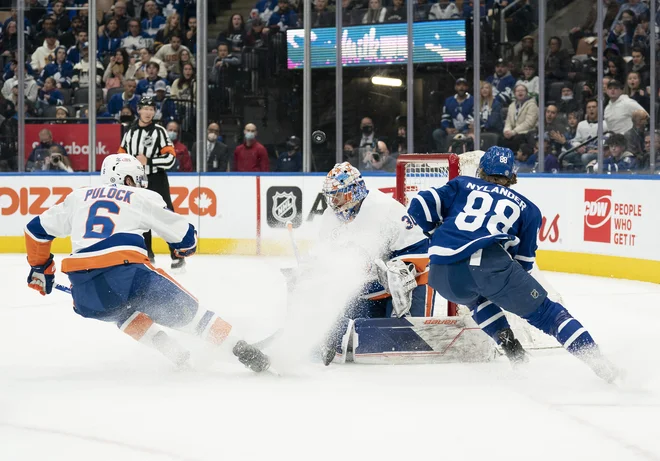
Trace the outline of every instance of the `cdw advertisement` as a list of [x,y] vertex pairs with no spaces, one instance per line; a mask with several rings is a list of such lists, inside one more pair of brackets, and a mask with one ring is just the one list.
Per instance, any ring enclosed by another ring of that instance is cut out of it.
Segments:
[[[43,130],[50,131],[54,143],[62,145],[68,156],[75,171],[88,171],[88,157],[89,153],[88,136],[88,124],[26,124],[25,129],[26,140],[25,145],[25,159],[27,160],[32,152],[40,144],[39,132]],[[103,124],[97,126],[96,139],[96,168],[99,172],[103,161],[108,154],[116,153],[121,141],[121,128],[119,124]]]
[[660,249],[656,243],[660,222],[660,181],[655,180],[570,178],[542,178],[524,177],[516,187],[539,206],[544,216],[539,236],[539,245],[541,249],[621,256],[642,259],[660,260]]

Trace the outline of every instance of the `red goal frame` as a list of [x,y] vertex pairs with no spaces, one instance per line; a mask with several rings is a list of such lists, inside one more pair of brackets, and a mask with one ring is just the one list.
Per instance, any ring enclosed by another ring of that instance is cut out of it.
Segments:
[[[410,163],[415,163],[436,162],[443,160],[447,160],[448,176],[448,181],[460,175],[460,163],[458,154],[402,154],[397,158],[396,169],[396,178],[395,199],[407,207],[405,191],[405,181],[406,165]],[[454,302],[447,301],[447,316],[457,316],[457,306]]]
[[402,154],[397,158],[396,169],[396,178],[395,199],[405,205],[405,174],[406,164],[411,163],[423,163],[426,161],[446,160],[448,164],[448,181],[460,175],[460,163],[458,154],[446,153],[448,154]]

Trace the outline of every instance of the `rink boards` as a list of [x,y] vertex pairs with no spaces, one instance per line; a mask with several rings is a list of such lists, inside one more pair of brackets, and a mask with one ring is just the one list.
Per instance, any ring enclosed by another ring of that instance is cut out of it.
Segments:
[[[543,221],[539,234],[538,262],[541,269],[656,282],[660,283],[660,247],[658,243],[660,178],[639,176],[602,177],[575,175],[535,175],[521,177],[516,189],[535,203],[543,212]],[[199,229],[199,252],[207,254],[271,255],[291,254],[285,223],[293,221],[296,237],[303,248],[311,243],[317,234],[318,218],[326,207],[320,191],[324,175],[291,175],[267,174],[258,176],[245,174],[171,174],[170,181],[173,203],[177,212],[186,216]],[[23,227],[34,216],[61,200],[75,188],[98,184],[98,175],[34,175],[2,174],[0,178],[0,253],[24,253]],[[395,179],[394,175],[366,175],[367,188],[377,188],[387,193],[394,193]],[[61,253],[70,252],[69,240],[55,240],[54,250]],[[164,242],[157,240],[156,251],[166,252],[167,248]]]

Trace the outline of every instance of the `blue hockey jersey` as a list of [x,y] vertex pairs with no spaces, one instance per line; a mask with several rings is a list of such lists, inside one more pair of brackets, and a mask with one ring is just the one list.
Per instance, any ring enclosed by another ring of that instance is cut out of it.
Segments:
[[492,85],[493,96],[497,98],[504,107],[507,107],[512,102],[513,96],[513,89],[516,84],[516,80],[509,71],[504,76],[500,77],[496,74],[487,77],[486,81]]
[[450,128],[455,128],[459,132],[468,132],[468,123],[471,123],[473,118],[474,100],[471,95],[467,94],[466,100],[459,102],[456,95],[447,98],[444,104],[441,124],[443,129]]
[[476,251],[498,242],[528,271],[532,269],[537,247],[537,236],[542,217],[538,208],[531,202],[520,194],[506,187],[491,183],[478,178],[459,176],[442,187],[422,191],[411,201],[408,213],[431,239],[429,251],[431,264],[448,264],[468,258]]

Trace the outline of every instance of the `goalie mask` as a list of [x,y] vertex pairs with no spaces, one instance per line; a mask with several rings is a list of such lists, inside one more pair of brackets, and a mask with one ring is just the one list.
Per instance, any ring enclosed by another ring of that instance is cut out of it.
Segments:
[[101,170],[101,180],[103,184],[116,185],[125,185],[125,178],[130,176],[137,187],[147,188],[147,182],[144,167],[136,158],[128,154],[113,154],[106,157],[103,162]]
[[368,194],[367,188],[359,170],[347,162],[336,164],[326,177],[323,187],[323,193],[327,204],[341,221],[348,222],[352,221],[357,214],[361,204]]

